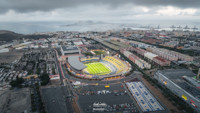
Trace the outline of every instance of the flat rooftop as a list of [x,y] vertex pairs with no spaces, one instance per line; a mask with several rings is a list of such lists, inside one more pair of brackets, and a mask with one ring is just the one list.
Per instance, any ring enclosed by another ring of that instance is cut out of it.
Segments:
[[138,82],[134,81],[136,82],[127,82],[126,84],[133,96],[137,102],[137,103],[140,107],[143,112],[148,112],[159,111],[163,111],[165,110],[160,104],[154,97],[146,88],[141,82],[137,81]]
[[185,69],[168,69],[164,70],[159,70],[159,73],[161,73],[167,77],[167,78],[172,79],[177,79],[183,76],[193,77],[196,76],[194,73],[189,70]]
[[63,51],[67,51],[78,50],[78,47],[74,46],[61,46],[63,50]]

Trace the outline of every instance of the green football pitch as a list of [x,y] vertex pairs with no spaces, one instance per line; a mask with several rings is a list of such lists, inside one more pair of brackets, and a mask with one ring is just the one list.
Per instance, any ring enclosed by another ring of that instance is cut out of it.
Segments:
[[91,63],[85,64],[87,66],[86,70],[91,74],[98,75],[102,75],[109,74],[111,72],[110,69],[101,63],[99,62],[95,62]]

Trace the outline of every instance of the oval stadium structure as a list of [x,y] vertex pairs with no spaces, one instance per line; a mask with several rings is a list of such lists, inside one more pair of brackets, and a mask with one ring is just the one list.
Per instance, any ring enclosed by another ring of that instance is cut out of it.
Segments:
[[81,78],[92,79],[105,80],[117,78],[120,78],[130,71],[130,64],[127,62],[122,60],[117,57],[111,56],[105,56],[104,58],[96,57],[83,57],[75,56],[72,56],[68,57],[67,67],[70,72],[71,73],[76,76]]

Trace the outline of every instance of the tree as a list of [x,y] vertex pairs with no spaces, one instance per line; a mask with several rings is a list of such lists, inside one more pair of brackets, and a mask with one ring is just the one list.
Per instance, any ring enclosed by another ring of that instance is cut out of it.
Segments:
[[47,85],[48,84],[50,79],[48,74],[46,73],[44,73],[40,76],[41,82],[42,80],[41,85]]
[[39,76],[41,69],[39,68],[37,68],[37,72],[36,72]]
[[56,75],[54,74],[56,74],[55,69],[56,68],[52,68],[52,74]]
[[10,83],[11,86],[14,87],[21,87],[21,84],[24,83],[24,79],[23,78],[19,78],[17,75],[16,80],[12,80]]

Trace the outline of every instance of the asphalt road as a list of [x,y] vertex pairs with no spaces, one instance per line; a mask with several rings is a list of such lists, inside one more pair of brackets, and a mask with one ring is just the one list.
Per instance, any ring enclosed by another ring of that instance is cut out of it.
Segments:
[[62,75],[60,64],[60,63],[57,58],[58,56],[56,49],[55,51],[55,57],[56,55],[55,60],[56,64],[60,77],[61,85],[63,85],[63,79],[64,79]]

